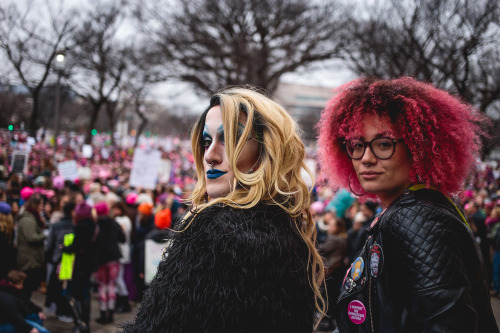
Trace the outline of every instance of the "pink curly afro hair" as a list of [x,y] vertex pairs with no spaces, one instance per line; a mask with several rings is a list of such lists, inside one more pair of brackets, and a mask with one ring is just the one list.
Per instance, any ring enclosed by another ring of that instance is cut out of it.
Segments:
[[464,180],[474,166],[476,157],[481,147],[480,136],[485,134],[480,125],[487,124],[487,119],[472,108],[446,92],[438,89],[429,84],[420,82],[408,77],[391,80],[383,80],[368,78],[355,80],[339,88],[340,93],[329,101],[322,113],[319,125],[319,160],[323,175],[334,188],[341,187],[349,188],[349,177],[353,191],[364,193],[354,171],[352,163],[345,150],[343,141],[359,133],[364,115],[371,114],[389,118],[395,134],[399,138],[403,138],[411,154],[412,166],[410,173],[410,180],[413,184],[424,183],[427,187],[434,186],[448,195],[458,192],[462,189]]

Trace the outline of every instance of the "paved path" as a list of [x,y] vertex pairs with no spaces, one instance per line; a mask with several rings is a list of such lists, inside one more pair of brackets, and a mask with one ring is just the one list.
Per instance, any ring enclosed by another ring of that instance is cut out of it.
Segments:
[[[117,312],[114,316],[115,323],[111,324],[102,325],[95,322],[95,319],[99,317],[98,298],[97,293],[92,293],[91,314],[91,321],[90,325],[92,333],[113,333],[118,331],[117,324],[133,320],[134,313],[134,309],[129,313],[122,314]],[[46,314],[47,318],[43,325],[52,333],[72,333],[73,323],[66,323],[59,321],[55,315],[51,314]],[[33,295],[33,301],[38,305],[42,307],[46,296],[37,291]],[[135,309],[136,304],[131,303]]]
[[[115,314],[115,323],[113,324],[101,325],[95,322],[95,319],[99,317],[97,294],[93,293],[92,295],[91,314],[92,321],[91,322],[91,333],[114,333],[118,330],[116,325],[122,322],[133,320],[134,312],[123,314]],[[60,322],[55,316],[48,314],[44,326],[53,333],[68,333],[72,332],[73,324]],[[500,299],[494,297],[491,299],[493,311],[497,322],[500,326]],[[42,307],[44,299],[45,296],[39,292],[35,292],[33,295],[33,301]]]

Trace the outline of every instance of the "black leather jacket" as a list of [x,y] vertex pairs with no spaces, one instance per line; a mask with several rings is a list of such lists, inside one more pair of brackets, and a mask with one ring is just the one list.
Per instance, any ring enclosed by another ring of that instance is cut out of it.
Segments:
[[416,191],[406,190],[369,228],[370,236],[359,256],[363,261],[355,262],[346,275],[335,311],[339,332],[499,332],[492,312],[486,280],[486,272],[479,248],[470,229],[464,222],[455,208],[444,195],[437,191],[423,189]]

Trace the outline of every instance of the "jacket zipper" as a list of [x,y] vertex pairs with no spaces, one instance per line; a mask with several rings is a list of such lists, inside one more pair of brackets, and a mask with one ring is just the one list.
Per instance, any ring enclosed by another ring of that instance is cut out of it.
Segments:
[[369,295],[369,307],[370,315],[371,331],[374,332],[375,332],[373,317],[372,298],[372,281],[373,279],[371,275],[369,277],[369,291],[368,289]]

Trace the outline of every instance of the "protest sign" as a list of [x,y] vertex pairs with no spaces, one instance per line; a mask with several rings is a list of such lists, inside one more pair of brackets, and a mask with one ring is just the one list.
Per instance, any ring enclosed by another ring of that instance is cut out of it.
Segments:
[[161,153],[157,150],[135,149],[133,159],[132,169],[131,171],[129,183],[131,187],[138,187],[148,189],[154,189],[156,186],[161,157]]
[[93,149],[91,145],[86,144],[82,146],[82,156],[85,158],[91,158],[93,154]]
[[27,170],[27,165],[29,153],[25,150],[17,150],[12,153],[11,164],[12,167],[11,172],[14,173],[21,173],[25,174]]
[[58,164],[57,166],[59,174],[64,180],[69,180],[73,181],[79,177],[76,161],[72,160],[73,161],[67,161],[59,163]]
[[172,164],[170,160],[165,159],[161,159],[159,167],[158,176],[158,182],[161,184],[166,184],[169,182],[171,174]]
[[170,246],[170,241],[158,243],[148,238],[145,242],[145,283],[149,284],[153,278],[156,274],[158,265],[162,259],[163,253],[166,247]]

